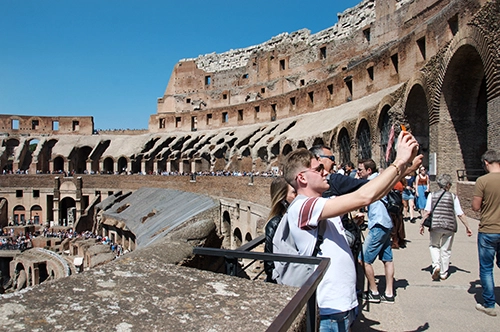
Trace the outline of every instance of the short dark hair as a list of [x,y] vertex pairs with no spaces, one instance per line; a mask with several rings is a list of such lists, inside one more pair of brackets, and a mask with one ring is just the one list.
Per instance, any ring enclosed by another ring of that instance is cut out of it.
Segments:
[[370,158],[365,159],[359,160],[358,164],[363,164],[365,169],[366,170],[371,169],[372,173],[376,173],[378,170],[376,164],[374,160]]

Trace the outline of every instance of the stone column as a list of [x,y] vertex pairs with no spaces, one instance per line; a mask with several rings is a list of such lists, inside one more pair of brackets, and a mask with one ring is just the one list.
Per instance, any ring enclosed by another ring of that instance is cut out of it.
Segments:
[[92,160],[87,160],[86,163],[86,169],[88,174],[91,174],[92,168]]
[[72,170],[69,169],[70,165],[69,167],[70,163],[70,160],[69,159],[65,161],[64,162],[64,170],[69,174]]
[[54,200],[53,214],[54,220],[54,225],[60,225],[60,219],[59,221],[60,216],[59,209],[59,201]]
[[153,162],[153,174],[158,174],[158,161],[156,158]]

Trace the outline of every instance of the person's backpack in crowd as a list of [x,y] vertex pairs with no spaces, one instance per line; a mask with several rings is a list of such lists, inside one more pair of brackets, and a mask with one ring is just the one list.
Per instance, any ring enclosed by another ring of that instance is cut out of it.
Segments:
[[403,209],[402,195],[400,191],[394,189],[389,192],[385,198],[381,200],[384,204],[385,205],[388,212],[394,214],[401,214]]
[[[273,278],[278,284],[282,284],[290,286],[301,287],[314,271],[318,265],[310,264],[276,261],[274,263]],[[300,255],[292,235],[290,233],[290,228],[288,222],[288,211],[283,217],[277,228],[273,238],[273,253],[277,254]],[[323,241],[324,227],[325,226],[324,222],[319,222],[319,226],[317,239],[314,251],[312,256],[316,256]]]
[[348,244],[351,249],[354,258],[357,259],[358,255],[361,251],[363,242],[362,241],[362,231],[366,228],[366,224],[358,225],[356,219],[353,219],[351,213],[344,215],[341,220],[344,228]]

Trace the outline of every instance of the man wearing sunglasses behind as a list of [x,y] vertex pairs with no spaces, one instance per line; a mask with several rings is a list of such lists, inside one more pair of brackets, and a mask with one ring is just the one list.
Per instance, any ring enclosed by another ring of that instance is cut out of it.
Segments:
[[379,176],[352,193],[332,198],[324,198],[320,195],[330,187],[325,177],[329,174],[313,153],[305,149],[298,149],[288,154],[284,163],[284,176],[288,183],[292,185],[297,192],[297,196],[288,209],[288,221],[290,228],[290,233],[297,245],[300,255],[310,256],[314,249],[319,228],[324,229],[323,235],[324,239],[319,249],[318,257],[330,257],[330,265],[317,289],[317,298],[320,314],[320,332],[329,331],[347,331],[355,319],[358,304],[356,292],[356,274],[353,256],[346,239],[340,216],[348,212],[368,205],[386,195],[391,188],[404,176],[409,166],[414,170],[421,164],[422,155],[417,156],[418,144],[414,137],[408,132],[403,132],[399,135],[396,161]]
[[336,165],[334,156],[330,148],[324,145],[315,145],[309,149],[317,158],[320,163],[324,166],[325,169],[329,174],[325,177],[330,187],[321,196],[326,197],[337,196],[352,192],[358,189],[369,180],[357,179],[333,172],[333,167]]

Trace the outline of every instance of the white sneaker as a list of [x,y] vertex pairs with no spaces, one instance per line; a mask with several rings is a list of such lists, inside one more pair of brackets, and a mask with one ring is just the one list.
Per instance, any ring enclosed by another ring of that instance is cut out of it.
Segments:
[[482,305],[478,303],[476,305],[476,310],[480,311],[488,315],[493,316],[497,316],[497,314],[494,307],[492,308],[486,308]]

